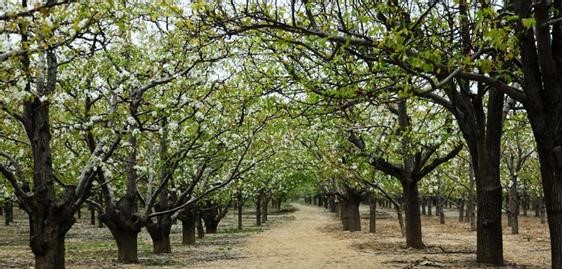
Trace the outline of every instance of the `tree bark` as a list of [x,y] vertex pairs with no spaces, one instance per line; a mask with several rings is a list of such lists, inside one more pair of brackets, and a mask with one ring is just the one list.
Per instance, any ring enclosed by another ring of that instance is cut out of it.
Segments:
[[196,242],[196,222],[195,218],[187,218],[183,220],[182,221],[182,244],[185,245],[194,245]]
[[263,199],[263,191],[260,191],[260,192],[256,200],[256,226],[261,226],[262,224],[262,214],[261,210],[262,208],[261,203]]
[[95,226],[96,224],[96,210],[94,206],[89,206],[90,216],[90,225]]
[[40,240],[44,240],[41,247],[42,248],[41,252],[36,249],[34,252],[35,256],[35,269],[65,269],[65,239],[64,239],[66,232],[60,233],[57,228],[53,227],[55,229],[48,228],[45,234],[42,235]]
[[464,222],[465,206],[465,200],[463,199],[459,199],[459,203],[458,206],[459,212],[458,221],[462,223]]
[[337,212],[336,202],[334,197],[330,197],[329,200],[329,208],[330,212],[335,213]]
[[400,229],[402,236],[404,236],[406,235],[404,221],[402,213],[402,211],[401,207],[397,204],[394,205],[396,211],[399,224]]
[[238,230],[242,230],[243,228],[243,205],[244,201],[243,196],[241,192],[238,192],[237,197],[237,213],[238,227],[237,225]]
[[401,181],[403,189],[403,195],[405,210],[405,218],[406,240],[407,246],[413,248],[420,249],[425,247],[422,241],[421,221],[419,201],[419,193],[418,189],[417,182],[411,179],[406,179]]
[[437,203],[436,208],[436,213],[439,217],[439,220],[440,224],[445,224],[444,203],[445,204],[442,197],[441,198],[441,194],[438,194],[436,198]]
[[344,198],[341,202],[342,210],[342,215],[341,219],[342,219],[343,230],[352,232],[357,231],[361,231],[361,225],[359,207],[361,198],[359,194],[355,193],[352,191],[348,191]]
[[118,261],[125,264],[134,263],[138,263],[138,251],[137,240],[138,232],[132,231],[126,231],[114,230],[110,229],[116,241],[118,249]]
[[511,230],[512,234],[518,234],[518,222],[519,208],[519,204],[517,194],[517,176],[512,176],[511,182],[511,186],[509,188],[509,214]]
[[489,171],[493,169],[487,162],[479,162],[481,170],[476,174],[478,179],[478,174],[484,178],[477,180],[477,206],[478,210],[477,221],[477,261],[481,263],[486,263],[498,265],[503,264],[503,247],[501,221],[501,203],[502,191],[499,182]]
[[150,222],[145,225],[147,229],[152,240],[153,246],[153,252],[156,254],[171,253],[171,248],[170,235],[172,224],[171,215],[162,215],[157,217],[157,222]]
[[[262,207],[261,214],[261,222],[263,223],[267,222],[268,218],[268,206],[270,199],[270,195],[265,194],[263,197]],[[322,199],[319,199],[319,201],[322,201]]]
[[13,212],[13,204],[11,200],[7,200],[4,204],[4,208],[5,214],[4,213],[5,221],[5,225],[8,226],[9,226],[11,221],[12,221],[13,217],[12,218]]
[[205,231],[203,226],[203,222],[202,218],[201,218],[199,213],[198,213],[196,218],[197,222],[197,229],[196,227],[197,233],[197,237],[200,239],[204,238],[205,234]]
[[207,234],[215,234],[217,233],[218,229],[219,222],[209,219],[205,219],[205,230]]
[[376,214],[377,202],[374,194],[371,193],[370,196],[369,205],[369,232],[372,233],[376,233]]
[[427,201],[428,210],[427,213],[428,216],[432,216],[433,215],[432,210],[433,202],[433,198],[431,197],[429,197]]
[[193,245],[196,243],[196,239],[197,217],[198,219],[197,208],[192,205],[183,210],[178,214],[178,218],[182,223],[182,245]]

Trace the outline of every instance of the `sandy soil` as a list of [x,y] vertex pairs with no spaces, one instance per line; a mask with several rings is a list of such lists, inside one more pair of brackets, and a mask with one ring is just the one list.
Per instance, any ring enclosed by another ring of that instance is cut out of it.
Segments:
[[294,213],[295,220],[278,226],[259,234],[248,240],[244,247],[248,258],[236,260],[221,261],[202,264],[192,268],[261,268],[265,269],[272,268],[290,268],[294,269],[303,268],[313,269],[318,268],[382,268],[373,262],[373,256],[359,251],[352,246],[354,240],[340,239],[327,234],[323,229],[334,221],[329,215],[318,208],[300,205],[295,205],[299,210]]
[[[466,224],[460,224],[452,218],[447,219],[448,224],[442,225],[438,223],[437,218],[424,217],[424,241],[429,248],[422,250],[406,249],[395,219],[390,218],[379,220],[378,225],[379,232],[375,235],[364,232],[342,232],[339,222],[334,215],[320,208],[302,205],[294,205],[300,209],[294,215],[296,220],[282,224],[252,237],[242,246],[245,258],[234,260],[222,260],[198,264],[191,268],[273,268],[281,269],[320,268],[431,268],[489,268],[485,266],[475,264],[475,232],[470,232]],[[505,268],[547,268],[549,258],[548,237],[545,232],[546,228],[533,218],[522,218],[521,235],[508,235],[505,227],[504,243],[506,263]],[[363,231],[367,226],[367,220],[363,220]]]

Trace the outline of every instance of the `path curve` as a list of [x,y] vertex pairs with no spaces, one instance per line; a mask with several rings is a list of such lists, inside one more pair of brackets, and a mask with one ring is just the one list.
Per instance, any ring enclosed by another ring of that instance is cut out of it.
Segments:
[[217,261],[198,265],[194,268],[229,268],[292,269],[321,269],[358,268],[364,269],[373,268],[382,268],[374,259],[374,255],[358,251],[352,247],[353,240],[339,239],[321,230],[327,226],[336,222],[323,209],[299,204],[294,204],[299,210],[294,213],[295,220],[275,226],[271,229],[251,237],[244,246],[245,259]]

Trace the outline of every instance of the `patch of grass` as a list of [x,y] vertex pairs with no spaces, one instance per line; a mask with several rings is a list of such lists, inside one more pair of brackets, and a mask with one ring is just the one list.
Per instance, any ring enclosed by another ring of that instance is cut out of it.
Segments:
[[[250,236],[266,229],[270,226],[290,219],[285,213],[279,214],[272,209],[269,221],[261,227],[255,227],[255,216],[251,214],[243,214],[243,229],[238,231],[236,210],[232,210],[221,222],[217,234],[206,234],[203,239],[197,239],[197,243],[192,246],[185,246],[181,245],[182,227],[180,221],[172,227],[171,235],[172,253],[160,255],[154,254],[151,239],[145,229],[138,236],[138,246],[139,264],[129,268],[145,268],[176,267],[183,268],[197,263],[225,259],[238,259],[244,257],[240,245]],[[111,269],[124,268],[122,264],[117,263],[117,246],[111,234],[107,228],[100,228],[89,224],[89,218],[77,219],[77,222],[68,233],[66,239],[66,267],[79,269],[94,268],[107,268]],[[29,247],[28,222],[25,214],[16,209],[15,222],[10,226],[0,225],[0,268],[28,268],[33,265],[33,256]]]

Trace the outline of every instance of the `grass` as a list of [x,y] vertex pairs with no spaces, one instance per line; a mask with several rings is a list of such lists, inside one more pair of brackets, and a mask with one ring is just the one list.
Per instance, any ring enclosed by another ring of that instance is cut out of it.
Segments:
[[[138,245],[139,264],[124,267],[116,262],[117,248],[111,234],[107,228],[98,228],[89,224],[88,212],[84,210],[82,216],[68,233],[66,239],[66,260],[67,268],[160,268],[161,266],[182,268],[197,263],[221,259],[235,259],[243,257],[242,243],[250,236],[279,223],[291,220],[286,212],[292,212],[290,206],[283,206],[286,211],[280,212],[274,209],[270,209],[269,221],[264,225],[259,227],[255,226],[255,211],[249,208],[245,209],[243,216],[243,229],[238,231],[236,211],[232,210],[221,222],[217,234],[208,234],[202,239],[198,239],[194,246],[182,246],[181,241],[182,232],[180,222],[173,226],[171,231],[172,253],[157,255],[152,253],[152,243],[148,234],[145,229],[139,234]],[[15,222],[8,226],[0,225],[0,268],[29,268],[33,266],[33,256],[28,245],[28,225],[26,216],[23,212],[15,210]]]

